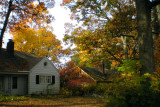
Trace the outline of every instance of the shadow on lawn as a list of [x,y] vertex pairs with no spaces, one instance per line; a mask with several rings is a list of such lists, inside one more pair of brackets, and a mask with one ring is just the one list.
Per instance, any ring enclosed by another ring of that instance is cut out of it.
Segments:
[[97,104],[97,107],[103,107],[101,106],[96,103],[87,103],[83,104],[77,103],[73,103],[75,104],[70,104],[62,105],[64,104],[60,105],[12,105],[4,104],[0,104],[0,106],[4,107],[8,106],[6,107],[54,107],[52,106],[57,107],[66,107],[69,106],[67,107],[72,106],[79,107],[77,106],[82,107],[86,106],[95,107]]
[[0,107],[2,106],[3,107],[85,107],[83,106],[88,107],[104,107],[105,103],[106,105],[105,99],[88,97],[78,97],[80,96],[74,97],[73,96],[71,97],[54,96],[30,96],[28,97],[27,95],[26,100],[22,101],[12,101],[4,102],[0,102]]

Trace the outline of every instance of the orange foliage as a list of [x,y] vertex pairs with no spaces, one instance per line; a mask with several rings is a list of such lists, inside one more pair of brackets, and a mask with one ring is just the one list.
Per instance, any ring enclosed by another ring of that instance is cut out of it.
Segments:
[[160,92],[160,34],[157,40],[157,43],[155,45],[156,48],[154,52],[155,64],[155,70],[154,75],[151,75],[152,81],[152,85],[156,91]]
[[[71,1],[76,1],[74,0],[63,0],[62,5],[63,5],[73,2]],[[77,0],[78,2],[82,2],[84,0]]]
[[61,5],[64,5],[72,2],[74,0],[63,0],[63,4]]

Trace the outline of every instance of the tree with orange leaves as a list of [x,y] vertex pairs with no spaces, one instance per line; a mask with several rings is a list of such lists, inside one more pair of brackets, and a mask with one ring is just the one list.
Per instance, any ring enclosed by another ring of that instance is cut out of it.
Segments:
[[47,27],[43,27],[37,30],[30,28],[23,28],[15,30],[12,32],[11,33],[13,36],[13,40],[15,43],[15,50],[25,52],[31,53],[36,55],[42,57],[46,56],[52,59],[52,61],[57,62],[59,62],[59,58],[62,56],[66,55],[70,53],[68,50],[69,49],[62,49],[61,43],[60,40],[56,39],[56,35],[54,35]]
[[[70,41],[75,43],[78,49],[76,50],[83,52],[86,54],[86,58],[92,62],[96,62],[102,66],[102,63],[109,61],[113,62],[113,60],[117,63],[122,64],[122,60],[127,59],[132,59],[137,58],[137,52],[138,54],[137,47],[137,38],[135,12],[135,8],[134,1],[132,0],[127,1],[125,0],[120,1],[116,0],[110,0],[106,1],[104,0],[100,1],[94,0],[80,0],[78,1],[72,1],[76,4],[70,7],[73,12],[75,17],[74,18],[78,20],[83,22],[84,27],[80,27],[74,30],[70,36],[70,38],[67,34],[65,40],[67,40],[66,38],[70,39],[72,40]],[[82,59],[85,59],[84,55]],[[80,56],[82,56],[81,53]]]
[[[54,5],[54,1],[52,0],[48,1],[40,0],[1,0],[0,3],[1,11],[0,9],[1,15],[1,24],[3,27],[1,28],[0,39],[0,50],[1,50],[4,34],[8,27],[10,30],[15,27],[14,26],[15,24],[21,22],[23,20],[29,21],[29,20],[35,23],[39,22],[38,26],[39,25],[41,24],[39,23],[45,20],[46,23],[50,23],[52,19],[52,16],[48,14],[47,8],[52,8]],[[46,5],[49,4],[51,5]],[[27,27],[26,25],[25,27]]]

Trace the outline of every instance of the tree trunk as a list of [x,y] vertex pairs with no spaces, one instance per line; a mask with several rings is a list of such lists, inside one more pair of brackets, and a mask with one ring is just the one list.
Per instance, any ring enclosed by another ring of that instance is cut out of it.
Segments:
[[151,9],[149,4],[150,4],[149,0],[136,0],[137,17],[138,25],[138,34],[139,50],[139,57],[142,64],[141,75],[146,74],[144,73],[149,73],[153,74],[154,70],[154,64],[153,47],[153,40],[152,36],[151,21]]
[[10,0],[7,13],[6,16],[5,21],[3,25],[3,27],[1,31],[0,40],[0,51],[1,51],[3,40],[4,33],[6,29],[8,22],[10,14],[12,10],[12,0]]
[[[153,39],[154,43],[157,43],[157,39],[159,35],[160,31],[160,5],[157,4],[156,6],[152,8],[153,12],[153,31],[152,29],[153,33]],[[156,0],[154,1],[158,1],[160,0]],[[156,50],[156,47],[155,48]]]

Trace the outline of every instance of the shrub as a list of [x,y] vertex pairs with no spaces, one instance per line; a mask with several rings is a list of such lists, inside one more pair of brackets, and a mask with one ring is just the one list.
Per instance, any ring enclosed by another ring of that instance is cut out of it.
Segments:
[[154,107],[158,106],[158,102],[160,101],[160,97],[158,91],[154,91],[150,84],[147,80],[151,75],[149,74],[148,73],[141,76],[139,75],[139,71],[141,67],[139,61],[127,60],[129,61],[124,61],[124,63],[121,68],[120,66],[118,70],[122,71],[122,76],[118,79],[116,81],[116,79],[110,84],[109,84],[107,89],[106,94],[110,95],[110,101],[111,102],[107,103],[107,107]]
[[68,96],[72,96],[72,90],[67,89],[69,88],[64,87],[60,89],[59,93],[62,95]]
[[108,88],[108,84],[104,83],[100,83],[96,85],[94,91],[95,94],[104,95],[105,95]]
[[114,96],[110,97],[110,102],[106,104],[108,105],[105,107],[157,107],[159,103],[160,99],[158,93],[156,93],[151,89],[148,88],[150,87],[142,87],[138,88],[133,90],[134,89],[129,89],[125,92],[124,93],[120,93],[120,95],[118,96],[112,95]]

